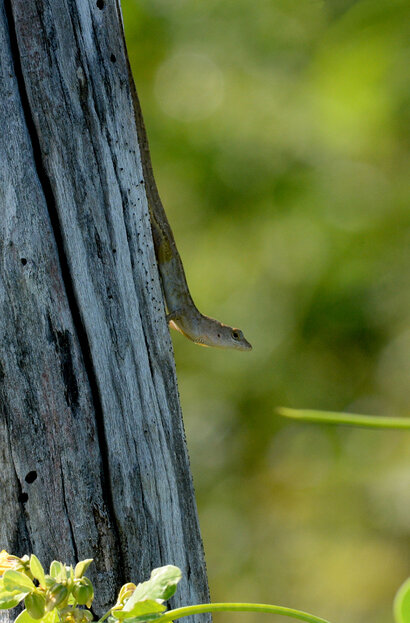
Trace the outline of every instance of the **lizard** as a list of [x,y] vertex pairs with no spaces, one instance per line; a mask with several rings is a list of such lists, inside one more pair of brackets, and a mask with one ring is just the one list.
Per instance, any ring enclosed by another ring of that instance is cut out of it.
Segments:
[[176,245],[173,233],[160,197],[154,176],[148,140],[139,100],[132,74],[128,54],[126,59],[137,133],[140,150],[143,175],[148,203],[155,253],[158,264],[167,311],[167,320],[170,327],[178,331],[195,343],[202,346],[247,351],[251,350],[252,346],[246,339],[240,329],[232,327],[201,313],[194,303],[188,286],[182,261]]

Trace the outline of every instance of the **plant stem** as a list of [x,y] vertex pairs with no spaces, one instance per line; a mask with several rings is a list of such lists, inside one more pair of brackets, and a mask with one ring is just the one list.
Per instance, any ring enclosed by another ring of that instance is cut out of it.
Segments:
[[362,415],[347,413],[330,412],[311,410],[300,410],[280,407],[275,410],[281,416],[303,421],[307,421],[330,424],[339,424],[357,427],[383,429],[405,429],[410,430],[410,418],[376,416]]
[[263,604],[243,603],[213,603],[209,604],[202,604],[183,607],[168,611],[158,620],[158,623],[164,623],[172,621],[176,619],[196,614],[209,612],[226,611],[256,612],[277,614],[293,618],[310,623],[330,623],[327,620],[301,611],[279,606]]
[[104,621],[111,613],[111,609],[107,611],[97,622],[98,623],[100,623]]

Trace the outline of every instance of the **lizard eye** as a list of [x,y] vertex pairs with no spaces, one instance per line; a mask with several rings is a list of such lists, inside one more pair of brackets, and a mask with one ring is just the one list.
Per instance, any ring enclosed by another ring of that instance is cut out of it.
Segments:
[[238,340],[239,340],[240,336],[239,330],[238,332],[236,329],[233,329],[231,334],[233,339]]

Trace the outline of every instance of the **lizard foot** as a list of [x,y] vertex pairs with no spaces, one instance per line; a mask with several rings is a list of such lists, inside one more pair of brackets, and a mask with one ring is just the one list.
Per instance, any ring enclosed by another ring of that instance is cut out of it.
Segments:
[[178,309],[167,314],[166,317],[167,322],[170,323],[178,319],[180,315],[180,311],[179,313]]

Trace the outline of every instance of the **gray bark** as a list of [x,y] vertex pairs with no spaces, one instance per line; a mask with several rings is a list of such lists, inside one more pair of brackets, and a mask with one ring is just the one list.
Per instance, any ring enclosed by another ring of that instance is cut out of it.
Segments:
[[[152,240],[123,41],[120,9],[113,1],[79,0],[0,0],[0,477],[0,547],[18,555],[35,552],[46,565],[54,558],[68,563],[94,556],[98,613],[111,604],[121,583],[145,579],[153,567],[169,563],[180,566],[185,576],[171,605],[198,603],[208,600],[207,580],[177,390],[172,348],[166,323]],[[207,614],[195,619],[208,622]]]

